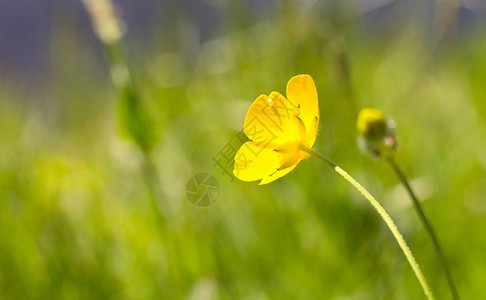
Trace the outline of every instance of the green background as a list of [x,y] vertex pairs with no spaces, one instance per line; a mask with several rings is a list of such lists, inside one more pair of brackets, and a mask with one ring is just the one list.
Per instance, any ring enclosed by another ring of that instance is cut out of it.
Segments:
[[[235,145],[249,105],[258,95],[278,91],[284,94],[287,81],[296,74],[310,74],[317,84],[321,121],[314,149],[330,158],[365,186],[391,214],[422,268],[437,299],[451,298],[444,273],[406,193],[389,166],[362,154],[357,147],[356,116],[361,107],[376,107],[397,123],[397,160],[411,181],[443,245],[462,299],[486,299],[486,178],[486,42],[483,31],[472,29],[462,36],[458,31],[455,8],[444,4],[431,30],[425,25],[426,19],[418,7],[398,20],[389,20],[375,28],[368,28],[356,9],[342,5],[324,6],[311,2],[276,2],[263,18],[250,15],[245,2],[211,1],[223,12],[224,23],[215,35],[203,42],[194,37],[194,21],[185,14],[186,7],[174,5],[171,24],[155,30],[155,42],[146,48],[138,39],[123,40],[138,95],[135,99],[150,132],[150,156],[145,155],[124,130],[134,119],[120,117],[120,111],[131,112],[113,89],[101,43],[85,44],[77,38],[77,20],[56,15],[50,53],[51,79],[34,86],[3,72],[0,77],[0,298],[9,299],[424,299],[422,289],[388,228],[364,198],[326,165],[313,158],[302,161],[292,173],[266,186],[233,180],[212,161],[229,141]],[[193,207],[185,198],[185,186],[191,176],[201,172],[213,173],[222,188],[217,202],[206,208]]]

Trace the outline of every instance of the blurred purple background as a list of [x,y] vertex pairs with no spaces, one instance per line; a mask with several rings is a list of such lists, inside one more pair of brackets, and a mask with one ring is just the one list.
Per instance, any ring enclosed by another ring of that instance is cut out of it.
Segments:
[[[92,31],[88,17],[80,0],[1,0],[0,5],[0,75],[25,81],[49,78],[52,58],[56,46],[52,43],[54,35],[69,31],[81,46],[91,49],[101,57],[101,48]],[[176,1],[166,0],[147,0],[139,1],[119,0],[115,2],[128,28],[125,43],[130,52],[142,56],[153,51],[176,51],[180,49],[184,39],[183,32],[190,31],[193,38],[200,42],[222,35],[236,26],[250,25],[270,16],[277,10],[280,3],[276,1],[255,0],[244,2],[238,7],[245,10],[240,20],[232,20],[231,11],[223,11],[225,1],[195,0]],[[423,25],[426,30],[434,31],[437,1],[398,1],[368,0],[363,2],[353,1],[347,3],[345,7],[354,6],[357,13],[356,17],[364,22],[371,34],[380,35],[386,34],[387,28],[401,20],[420,4],[423,9]],[[457,34],[465,36],[473,30],[484,27],[486,16],[486,0],[468,0],[462,2],[458,14]],[[328,10],[337,9],[340,3],[332,0],[319,5],[324,14],[329,14]],[[192,24],[191,28],[184,28],[183,24]],[[304,4],[312,1],[298,1]]]

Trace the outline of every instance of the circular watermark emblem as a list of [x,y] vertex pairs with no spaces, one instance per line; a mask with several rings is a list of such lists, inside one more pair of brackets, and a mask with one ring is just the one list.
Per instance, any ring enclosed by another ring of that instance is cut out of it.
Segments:
[[219,195],[220,191],[220,187],[218,182],[214,176],[208,173],[198,173],[189,179],[186,185],[186,197],[189,202],[198,207],[207,207],[213,204],[217,199]]

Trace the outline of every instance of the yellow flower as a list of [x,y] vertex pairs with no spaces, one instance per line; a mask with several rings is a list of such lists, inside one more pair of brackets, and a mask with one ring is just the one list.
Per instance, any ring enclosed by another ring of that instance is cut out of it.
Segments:
[[274,91],[269,96],[261,95],[253,102],[246,116],[244,124],[244,132],[251,141],[242,145],[235,155],[234,175],[241,180],[246,181],[261,180],[260,185],[269,183],[287,174],[294,169],[301,160],[309,157],[308,153],[301,150],[300,145],[311,148],[316,140],[319,118],[319,113],[317,91],[312,77],[308,75],[296,75],[289,80],[286,91],[288,99],[279,93]]

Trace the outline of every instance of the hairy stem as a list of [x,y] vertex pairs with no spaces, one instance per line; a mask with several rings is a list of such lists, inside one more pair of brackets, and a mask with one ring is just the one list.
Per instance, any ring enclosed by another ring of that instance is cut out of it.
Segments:
[[421,270],[412,253],[392,219],[385,210],[374,197],[353,178],[333,162],[312,149],[300,144],[299,148],[322,161],[332,168],[358,190],[371,204],[376,210],[385,222],[394,236],[407,259],[416,276],[422,287],[424,292],[428,299],[434,299],[431,291]]

